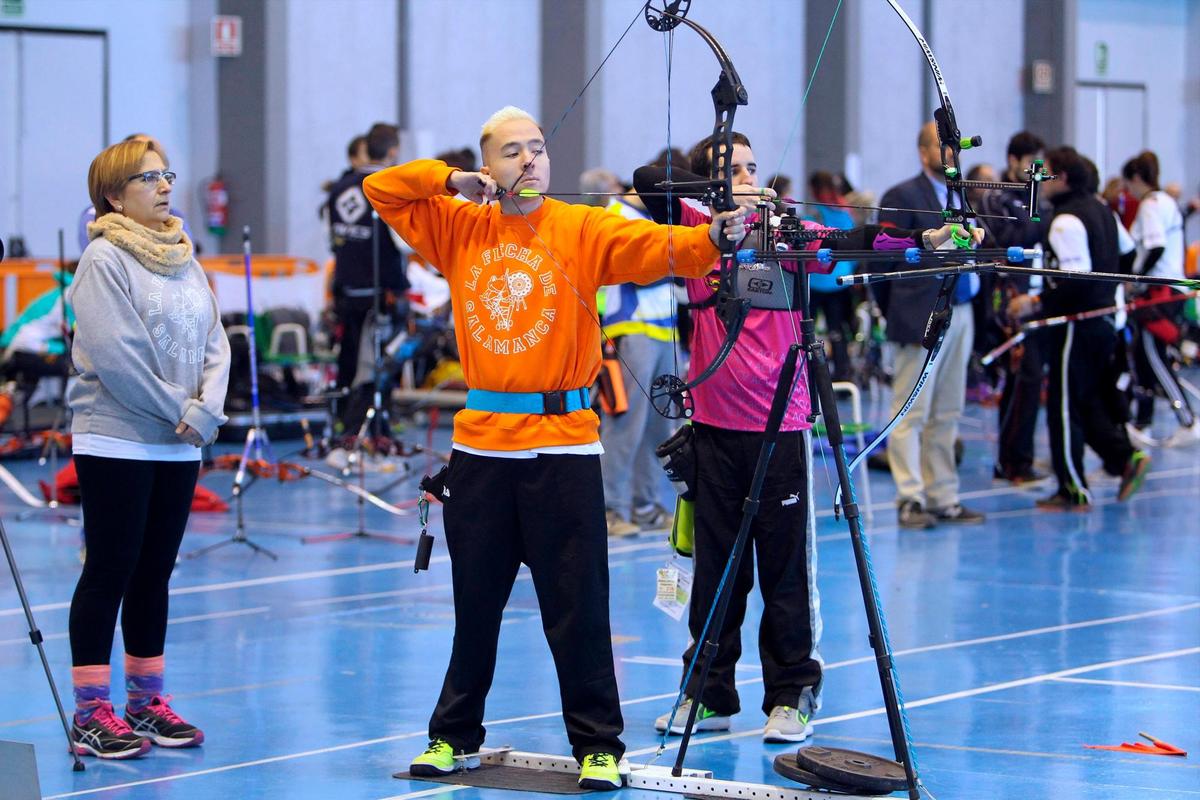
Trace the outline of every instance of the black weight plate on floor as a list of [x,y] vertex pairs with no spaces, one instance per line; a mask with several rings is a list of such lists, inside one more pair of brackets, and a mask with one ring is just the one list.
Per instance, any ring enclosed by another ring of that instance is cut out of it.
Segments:
[[839,784],[851,787],[857,791],[893,792],[907,789],[908,785],[903,766],[892,760],[869,754],[845,749],[811,746],[799,748],[795,754],[797,767]]
[[793,752],[777,756],[773,763],[775,772],[783,777],[815,789],[832,793],[880,795],[888,794],[891,792],[878,792],[868,791],[840,784],[815,774],[798,766]]

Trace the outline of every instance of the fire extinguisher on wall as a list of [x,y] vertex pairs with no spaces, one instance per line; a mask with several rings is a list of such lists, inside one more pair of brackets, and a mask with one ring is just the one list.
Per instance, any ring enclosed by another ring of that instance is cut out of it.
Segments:
[[213,235],[219,237],[224,236],[228,222],[229,212],[229,197],[225,182],[219,176],[215,176],[207,184],[205,190],[205,214],[208,231]]

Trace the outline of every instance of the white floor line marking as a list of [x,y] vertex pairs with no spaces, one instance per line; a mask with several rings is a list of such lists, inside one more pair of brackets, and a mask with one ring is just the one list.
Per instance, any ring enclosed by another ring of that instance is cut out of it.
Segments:
[[1076,678],[1069,678],[1065,677],[1053,679],[1058,682],[1123,687],[1142,688],[1200,693],[1200,687],[1183,685],[1149,683],[1145,682]]
[[[414,562],[406,560],[285,574],[233,581],[171,588],[169,592],[170,596],[180,596],[302,581],[347,575],[410,569]],[[659,541],[610,547],[609,556],[652,549],[664,549],[666,545]],[[37,612],[70,609],[70,600],[33,606],[32,611]],[[23,608],[18,607],[0,610],[0,617],[23,615]],[[448,554],[432,558],[430,564],[449,563]]]
[[[175,625],[229,618],[263,614],[272,610],[269,606],[257,607],[190,616],[186,616],[168,619],[168,625]],[[5,646],[31,643],[28,635],[12,639],[0,640],[0,646]],[[69,632],[59,632],[42,635],[45,641],[59,640],[68,638]],[[120,631],[122,627],[118,625],[115,630]]]
[[[1018,679],[911,701],[905,704],[906,710],[944,703],[955,700],[1003,691],[1033,684],[1054,681],[1061,678],[1103,669],[1178,657],[1200,653],[1200,647],[1193,647],[1098,663]],[[824,718],[818,718],[812,722],[814,726],[829,724],[885,714],[886,708],[881,707]],[[690,743],[690,747],[762,734],[761,728],[695,739]],[[658,746],[627,752],[626,757],[634,757],[658,752]],[[679,741],[667,743],[665,750],[678,749]]]
[[117,790],[161,783],[188,778],[198,777],[303,758],[365,747],[378,744],[427,736],[427,731],[420,731],[315,749],[302,752],[271,757],[206,769],[94,788],[44,797],[43,800],[58,800],[62,798],[82,796]]
[[[1012,495],[1017,496],[1029,496],[1047,488],[1051,483],[1044,482],[1030,486],[1005,486],[964,492],[960,493],[960,499],[977,499]],[[1188,467],[1153,471],[1147,475],[1145,480],[1159,480],[1200,474],[1196,467]],[[883,511],[895,508],[895,500],[886,500],[875,503],[870,507],[872,511]],[[819,519],[833,517],[833,509],[819,509],[816,515]],[[1137,493],[1133,499],[1148,496],[1144,493]],[[988,512],[990,517],[1003,512]],[[1024,513],[1028,509],[1016,509]],[[1109,503],[1093,503],[1096,505]]]
[[[1092,502],[1093,507],[1103,507],[1113,505],[1125,505],[1131,502],[1168,497],[1189,496],[1195,493],[1195,489],[1167,489],[1153,492],[1142,491],[1125,503],[1121,503],[1114,497],[1097,498]],[[1055,512],[1045,512],[1033,505],[1023,508],[987,511],[988,520],[1011,519],[1043,515]],[[901,530],[895,523],[878,525],[867,530],[868,534],[874,537],[882,535],[897,535]],[[831,542],[844,541],[850,539],[848,531],[817,536],[817,542]],[[1076,516],[1059,516],[1050,518],[1087,520],[1085,515]],[[884,507],[891,508],[891,504]],[[969,496],[963,493],[964,498]]]
[[[185,779],[348,750],[425,736],[427,732],[423,730],[343,744],[194,771],[49,796],[42,800],[54,800]],[[905,704],[910,709],[990,693],[1102,669],[1200,653],[1200,646],[1092,664],[917,700]],[[814,725],[828,724],[884,714],[884,707],[815,720]],[[493,726],[558,717],[562,711],[557,711],[486,721],[485,725]],[[761,734],[762,728],[728,734],[695,739],[690,743],[693,747],[714,742],[740,738]],[[676,696],[672,693],[623,701],[620,705],[625,706]],[[657,746],[625,753],[631,757],[657,752]],[[677,749],[678,741],[667,744],[667,749]],[[740,685],[755,681],[748,680],[736,682]]]
[[298,601],[291,604],[297,607],[306,607],[322,605],[327,605],[364,600],[380,599],[452,588],[452,583],[441,583],[427,586],[396,590],[337,596]]
[[[229,590],[349,575],[409,569],[414,565],[412,560],[380,563],[276,575],[257,578],[201,585],[177,587],[169,590],[170,596],[177,596]],[[34,612],[69,609],[70,601],[32,606]],[[0,610],[0,617],[22,615],[24,610],[19,607]],[[431,563],[441,563],[450,561],[448,556],[440,556],[431,559]]]
[[470,788],[476,788],[463,785],[442,785],[442,786],[430,789],[382,798],[382,800],[408,800],[412,798],[428,797],[445,793],[459,791]]
[[[1200,609],[1200,601],[1142,612],[1031,629],[990,636],[894,650],[892,656],[912,655],[1023,638],[1031,636],[1120,623]],[[647,656],[634,656],[620,659],[630,663],[681,667],[681,659]],[[873,655],[826,664],[824,670],[866,663],[875,662]]]

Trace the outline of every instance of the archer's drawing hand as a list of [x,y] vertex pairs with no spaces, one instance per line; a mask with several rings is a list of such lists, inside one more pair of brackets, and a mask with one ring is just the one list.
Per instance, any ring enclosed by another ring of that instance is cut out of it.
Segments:
[[499,186],[491,177],[479,172],[466,172],[462,170],[453,172],[447,180],[447,187],[475,203],[481,204],[493,201],[499,196]]
[[743,185],[739,185],[732,188],[734,202],[741,208],[754,209],[759,202],[766,200],[771,202],[777,198],[777,194],[772,188]]

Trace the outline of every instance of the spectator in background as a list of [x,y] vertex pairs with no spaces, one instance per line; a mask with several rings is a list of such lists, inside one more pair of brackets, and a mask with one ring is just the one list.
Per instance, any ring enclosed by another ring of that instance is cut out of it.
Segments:
[[441,160],[449,166],[460,169],[464,171],[476,171],[478,168],[478,161],[474,150],[469,147],[464,147],[447,151],[434,156],[435,160]]
[[[1117,414],[1114,359],[1117,337],[1111,316],[1073,321],[1044,330],[1044,343],[1049,364],[1047,407],[1051,451],[1057,486],[1055,493],[1036,502],[1040,509],[1058,511],[1088,511],[1092,502],[1085,467],[1085,443],[1101,457],[1106,473],[1122,477],[1116,499],[1125,501],[1139,488],[1150,465],[1149,454],[1135,448]],[[1047,268],[1073,272],[1121,272],[1118,222],[1096,195],[1099,181],[1092,164],[1069,146],[1052,149],[1045,158],[1058,180],[1046,183],[1042,192],[1051,208],[1045,240]],[[1015,318],[1068,315],[1113,306],[1117,286],[1109,282],[1047,278],[1040,295],[1020,294],[1009,300],[1009,314]]]
[[[77,262],[68,262],[63,271],[55,273],[55,285],[28,304],[14,322],[4,329],[0,342],[3,353],[0,357],[0,376],[11,383],[0,389],[0,393],[10,396],[15,388],[22,388],[28,406],[35,404],[40,378],[58,378],[59,389],[65,392],[68,369],[65,359],[69,334],[75,323],[73,311],[63,300],[63,293],[72,282]],[[0,403],[0,426],[7,419],[8,413]],[[26,418],[25,427],[30,426]]]
[[[995,399],[996,372],[982,366],[978,360],[997,342],[989,333],[988,318],[990,314],[989,303],[996,277],[991,274],[979,274],[980,289],[972,300],[972,309],[975,325],[971,359],[968,369],[967,386],[967,399],[985,405]],[[984,182],[996,182],[998,178],[993,167],[985,163],[973,165],[967,172],[966,179]],[[968,202],[978,211],[985,189],[970,188],[966,192]]]
[[777,173],[769,177],[765,185],[775,191],[777,196],[781,198],[790,197],[792,189],[792,181],[790,177],[781,173]]
[[[601,457],[608,532],[611,537],[630,536],[644,529],[670,528],[674,516],[660,504],[657,491],[662,475],[655,447],[670,437],[674,423],[657,412],[643,393],[658,375],[675,372],[678,363],[673,307],[673,285],[669,276],[645,285],[627,283],[603,287],[599,304],[605,340],[617,352],[627,401],[626,411],[605,417],[600,432],[604,451]],[[624,188],[614,173],[597,167],[582,174],[580,180],[580,192],[617,193],[615,198],[583,198],[588,205],[606,205],[609,212],[631,219],[651,219],[642,201],[634,191],[623,196]]]
[[[959,482],[954,451],[959,419],[964,409],[967,367],[974,333],[974,321],[970,303],[978,288],[977,275],[962,275],[951,298],[953,313],[940,353],[916,401],[891,434],[886,454],[896,484],[899,526],[911,529],[930,528],[937,524],[980,524],[985,516],[959,503]],[[920,343],[942,279],[931,278],[880,283],[876,294],[887,320],[887,337],[896,344],[892,415],[898,412],[918,380],[927,353]],[[940,145],[934,122],[924,124],[916,141],[922,172],[885,192],[880,205],[939,212],[946,207],[947,189],[942,171]],[[880,212],[880,225],[915,230],[927,226],[937,216],[900,210]]]
[[[611,207],[614,197],[625,193],[626,189],[615,173],[603,168],[594,168],[581,173],[579,180],[579,191],[583,196],[578,199],[581,204],[598,207]],[[640,213],[633,218],[646,218]]]
[[663,148],[654,159],[650,162],[652,166],[666,167],[669,162],[672,169],[681,169],[686,171],[691,169],[690,159],[679,147]]
[[[995,478],[1019,484],[1043,480],[1047,476],[1034,468],[1036,425],[1040,406],[1045,364],[1041,332],[1030,330],[1022,344],[1005,355],[999,363],[1004,382],[998,414],[998,453],[993,472]],[[987,234],[984,246],[1034,248],[1043,238],[1042,224],[1031,219],[1031,214],[1039,210],[1025,208],[1029,197],[1024,190],[997,190],[985,191],[976,207],[982,214],[993,215],[980,220]],[[1014,334],[1020,323],[1008,314],[1009,301],[1017,295],[1036,295],[1040,290],[1042,279],[1016,275],[989,275],[984,297],[988,311],[985,323],[990,334],[986,341],[987,349]],[[1044,157],[1045,144],[1037,135],[1022,130],[1010,139],[1007,150],[1007,166],[1002,179],[1009,182],[1024,182],[1034,161]],[[1005,216],[1017,219],[996,219]]]
[[[360,345],[365,325],[375,303],[374,254],[378,249],[380,290],[399,297],[409,287],[397,238],[382,224],[374,224],[371,207],[362,191],[362,184],[367,176],[394,164],[399,146],[398,132],[394,126],[378,122],[367,135],[368,162],[340,178],[330,190],[327,203],[331,227],[331,247],[334,253],[333,302],[340,329],[337,369],[337,388],[344,389],[355,387],[358,369]],[[360,402],[347,402],[343,405],[341,421],[347,430],[356,431],[366,410]],[[380,305],[386,309],[388,305],[381,297]]]
[[[984,163],[973,165],[968,171],[967,176],[967,180],[978,181],[995,182],[999,180],[994,168],[990,164]],[[983,196],[987,190],[974,188],[967,191],[968,199],[972,206],[978,208]]]
[[[96,210],[94,205],[89,205],[80,215],[78,226],[78,244],[81,252],[86,249],[90,241],[86,227],[96,219]],[[135,141],[152,143],[161,151],[163,146],[153,137],[145,133],[134,133],[125,137],[122,141],[126,142]],[[192,233],[181,211],[173,207],[169,211],[172,216],[179,217],[182,221],[184,233],[192,240]],[[198,255],[200,249],[193,239],[193,245]]]
[[[856,261],[837,262],[830,274],[811,273],[809,277],[811,293],[810,302],[812,315],[824,314],[828,340],[832,351],[832,377],[834,381],[851,381],[851,366],[849,354],[849,341],[853,337],[854,319],[854,295],[851,288],[839,285],[836,278],[854,273]],[[810,206],[807,218],[829,228],[848,230],[855,227],[853,218],[841,205],[844,201],[838,192],[835,177],[827,171],[813,171],[808,182],[810,198],[821,205]],[[781,196],[786,196],[785,192],[775,188]]]
[[[352,138],[347,147],[347,156],[349,165],[336,180],[325,181],[321,186],[321,191],[327,195],[336,182],[345,178],[356,170],[361,168],[369,162],[366,146],[367,136],[359,134]],[[323,203],[320,212],[323,217],[327,207]]]
[[[1135,425],[1139,430],[1148,431],[1152,424],[1155,394],[1165,396],[1178,420],[1179,428],[1166,442],[1173,447],[1200,441],[1200,425],[1190,401],[1175,374],[1175,359],[1168,350],[1180,342],[1183,316],[1182,303],[1170,303],[1134,312],[1135,363],[1139,387]],[[1176,200],[1159,189],[1159,160],[1153,151],[1144,151],[1124,164],[1122,171],[1127,190],[1138,200],[1138,210],[1130,232],[1136,244],[1137,254],[1133,268],[1134,274],[1164,278],[1182,279],[1184,275],[1183,218]],[[1136,287],[1142,297],[1165,299],[1182,292],[1182,287],[1152,286]]]
[[1138,200],[1128,189],[1121,177],[1111,177],[1106,184],[1102,193],[1103,199],[1118,216],[1121,223],[1127,230],[1131,228],[1136,217],[1138,205]]

